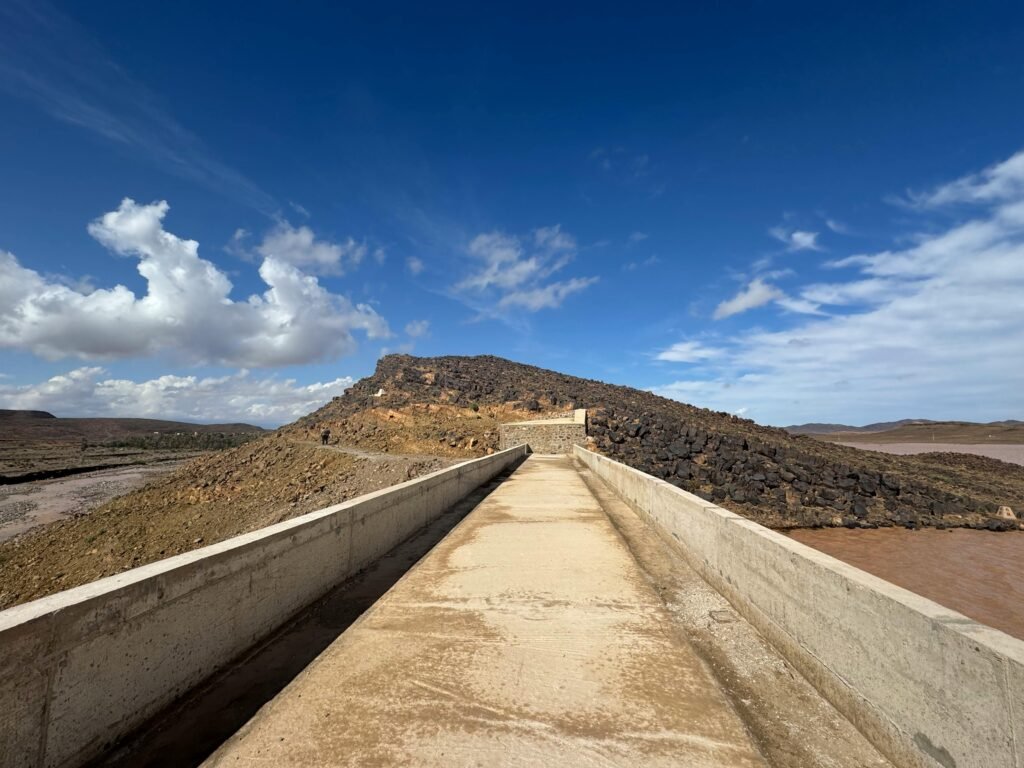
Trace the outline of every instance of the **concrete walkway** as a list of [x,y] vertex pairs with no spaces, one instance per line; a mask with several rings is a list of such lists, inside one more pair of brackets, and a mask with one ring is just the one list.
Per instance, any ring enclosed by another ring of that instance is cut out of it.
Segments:
[[568,457],[532,456],[352,627],[207,761],[207,765],[316,766],[328,765],[507,766],[765,766],[735,712],[691,648],[677,633],[667,610]]

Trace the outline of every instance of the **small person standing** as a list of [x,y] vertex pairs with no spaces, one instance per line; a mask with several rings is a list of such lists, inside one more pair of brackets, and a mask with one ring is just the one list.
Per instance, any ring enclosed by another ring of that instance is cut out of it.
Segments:
[[321,433],[321,437],[322,445],[328,445],[329,440],[331,433],[330,429],[325,426]]

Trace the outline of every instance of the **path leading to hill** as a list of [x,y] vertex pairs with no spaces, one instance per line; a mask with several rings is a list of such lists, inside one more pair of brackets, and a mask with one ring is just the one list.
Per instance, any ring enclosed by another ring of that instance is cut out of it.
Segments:
[[616,765],[759,766],[767,764],[701,659],[675,629],[670,614],[599,503],[567,457],[532,457],[255,718],[211,758],[208,764],[297,766],[393,764],[426,765]]

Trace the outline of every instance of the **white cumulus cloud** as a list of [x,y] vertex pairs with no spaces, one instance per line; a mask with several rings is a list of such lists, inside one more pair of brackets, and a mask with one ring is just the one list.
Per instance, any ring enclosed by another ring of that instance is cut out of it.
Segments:
[[268,290],[241,301],[231,299],[232,283],[214,264],[199,257],[199,243],[167,232],[162,224],[170,206],[164,201],[143,206],[126,197],[117,210],[106,213],[88,226],[89,234],[112,251],[138,259],[138,270],[147,283],[147,292],[141,298],[123,285],[96,289],[75,288],[23,266],[13,254],[0,251],[0,348],[24,349],[51,360],[64,357],[105,359],[167,354],[187,361],[249,367],[280,366],[334,358],[355,351],[354,331],[364,331],[371,339],[390,336],[386,321],[370,307],[331,293],[289,261],[272,256],[265,257],[258,271]]
[[266,235],[256,249],[263,258],[274,258],[319,274],[339,275],[359,265],[368,252],[367,244],[356,241],[350,237],[340,243],[318,240],[309,226],[294,227],[288,222],[281,219]]
[[345,391],[353,382],[352,377],[342,377],[326,382],[299,385],[295,380],[272,377],[257,378],[244,370],[228,376],[208,377],[165,375],[142,381],[113,378],[102,367],[81,367],[36,384],[20,386],[0,384],[0,408],[46,410],[61,416],[154,418],[212,423],[244,422],[273,427],[293,420],[309,413]]

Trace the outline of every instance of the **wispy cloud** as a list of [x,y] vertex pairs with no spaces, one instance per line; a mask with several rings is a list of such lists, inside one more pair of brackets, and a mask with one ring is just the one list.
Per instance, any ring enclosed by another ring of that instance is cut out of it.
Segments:
[[408,336],[412,338],[421,338],[426,336],[429,334],[430,324],[428,320],[418,320],[408,323],[405,327],[405,331]]
[[698,341],[682,341],[674,344],[656,355],[656,359],[660,361],[687,363],[696,363],[721,357],[725,353],[720,349],[705,346]]
[[714,319],[719,320],[757,308],[779,299],[785,298],[785,293],[775,286],[765,282],[759,278],[755,278],[745,288],[741,290],[733,297],[720,303],[716,308],[713,314]]
[[818,251],[823,250],[818,242],[819,233],[805,230],[791,229],[780,226],[770,228],[769,234],[773,237],[786,245],[788,251],[801,251],[805,250]]
[[569,295],[579,292],[599,281],[597,277],[573,278],[530,289],[512,291],[501,298],[498,306],[502,309],[508,309],[518,307],[534,312],[544,309],[551,309],[558,308]]
[[[719,344],[724,354],[706,363],[712,369],[707,379],[678,380],[654,389],[664,394],[723,411],[749,405],[753,417],[772,423],[846,419],[868,421],[912,415],[987,420],[1011,417],[1020,412],[1024,359],[1024,219],[1024,154],[922,194],[920,213],[925,218],[907,247],[856,255],[832,262],[835,269],[846,271],[850,279],[808,284],[791,298],[818,307],[843,309],[823,317],[803,318],[779,330],[748,329]],[[972,218],[951,225],[928,215],[935,208],[966,203],[979,207]],[[783,302],[771,285],[744,290],[731,307],[767,301]],[[922,414],[923,401],[932,409]]]
[[577,243],[573,236],[554,225],[533,230],[529,237],[524,238],[497,231],[477,235],[468,243],[467,252],[473,265],[469,273],[452,287],[453,294],[464,299],[483,316],[496,316],[513,309],[524,309],[531,312],[559,307],[567,297],[597,282],[597,277],[577,277],[560,281],[549,280],[553,275],[567,266],[577,254]]
[[629,169],[633,176],[637,178],[647,175],[650,168],[650,157],[646,154],[639,154],[630,161],[629,165]]
[[634,271],[641,268],[645,268],[655,266],[661,262],[661,259],[656,255],[651,255],[645,259],[638,261],[630,261],[623,265],[623,269],[627,271]]
[[604,171],[610,171],[612,167],[612,162],[611,157],[612,151],[604,147],[596,147],[589,155],[589,159],[601,167]]
[[652,159],[648,153],[633,151],[621,146],[598,146],[589,153],[589,161],[597,166],[603,171],[624,182],[634,182],[650,175],[653,169]]
[[923,193],[908,193],[909,202],[919,207],[934,208],[958,203],[985,204],[1024,198],[1024,151],[1020,151],[1004,161],[991,166],[978,173],[971,174]]
[[0,6],[0,89],[33,103],[58,120],[92,132],[115,145],[134,152],[167,172],[193,181],[269,215],[280,208],[274,198],[241,173],[217,158],[215,153],[171,115],[152,92],[119,66],[85,29],[44,0],[6,0]]

